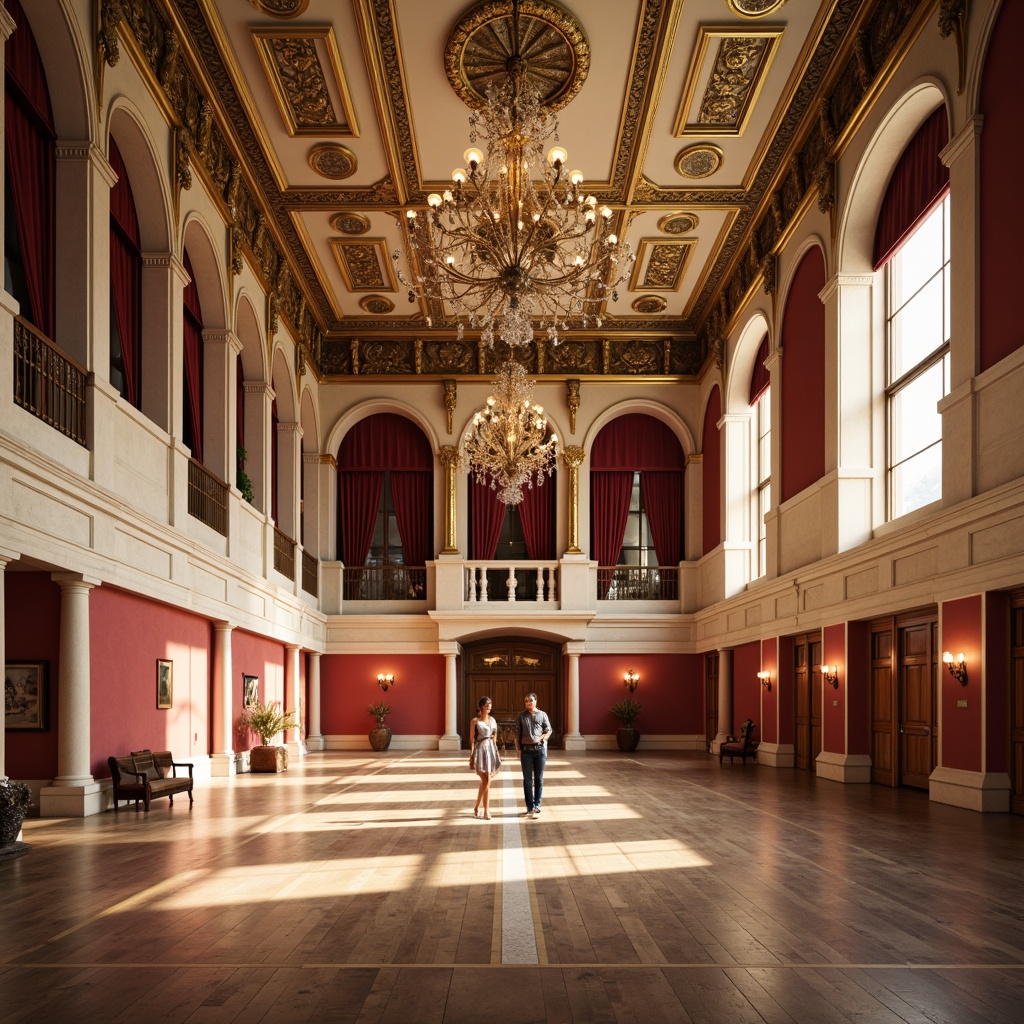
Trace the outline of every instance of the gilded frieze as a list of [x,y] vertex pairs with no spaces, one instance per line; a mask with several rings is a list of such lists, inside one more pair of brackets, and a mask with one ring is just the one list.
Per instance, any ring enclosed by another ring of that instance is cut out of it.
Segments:
[[337,238],[329,240],[348,290],[355,292],[396,291],[391,265],[386,248],[386,240],[380,238],[355,240]]
[[475,344],[468,340],[459,341],[455,340],[435,341],[427,339],[423,344],[422,357],[422,371],[426,374],[450,374],[469,375],[474,373],[476,368],[476,357]]
[[411,343],[399,341],[368,341],[359,346],[359,375],[385,376],[390,375],[407,375],[415,373],[414,347]]
[[664,371],[663,343],[649,340],[630,339],[625,341],[615,340],[611,346],[611,362],[608,371],[614,375],[661,375]]

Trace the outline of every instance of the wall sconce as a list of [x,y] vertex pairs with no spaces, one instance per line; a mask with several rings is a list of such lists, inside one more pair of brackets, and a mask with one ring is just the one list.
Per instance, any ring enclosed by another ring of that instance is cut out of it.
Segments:
[[757,672],[757,677],[769,693],[772,690],[771,675],[769,671],[764,670]]
[[394,683],[394,674],[388,674],[378,673],[377,678],[377,683],[385,693]]
[[639,683],[639,674],[631,669],[624,674],[624,684],[631,694],[634,693]]
[[824,681],[835,689],[838,689],[838,671],[836,665],[821,664],[820,671]]
[[951,675],[959,681],[961,685],[966,686],[968,682],[968,677],[964,654],[961,652],[957,654],[955,658],[949,651],[945,651],[942,656],[942,660],[946,665]]

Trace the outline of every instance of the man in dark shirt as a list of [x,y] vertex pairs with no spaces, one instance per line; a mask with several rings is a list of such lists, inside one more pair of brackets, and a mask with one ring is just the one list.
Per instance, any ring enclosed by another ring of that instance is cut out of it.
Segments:
[[543,784],[543,776],[546,760],[546,742],[552,731],[551,723],[546,713],[536,707],[537,695],[530,692],[524,699],[525,709],[519,714],[516,724],[516,748],[520,756],[523,775],[526,816],[532,819],[540,813]]

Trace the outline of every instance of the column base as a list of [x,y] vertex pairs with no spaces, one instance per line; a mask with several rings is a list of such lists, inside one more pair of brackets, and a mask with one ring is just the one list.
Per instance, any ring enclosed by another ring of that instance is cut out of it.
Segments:
[[723,731],[720,731],[711,742],[710,753],[714,754],[718,754],[722,743],[726,742],[730,734]]
[[564,747],[565,751],[569,752],[576,751],[585,751],[587,748],[587,742],[585,737],[578,733],[573,734],[568,734],[563,737]]
[[307,753],[305,744],[301,741],[290,741],[284,744],[284,745],[288,751],[290,757],[301,758]]
[[455,752],[461,750],[461,737],[457,734],[452,735],[448,734],[439,737],[437,750],[448,752]]
[[57,785],[54,779],[54,784],[41,788],[39,796],[40,817],[85,817],[107,810],[112,804],[109,783],[106,787],[92,779],[89,783],[74,785]]
[[306,747],[308,752],[322,752],[325,748],[325,743],[323,735],[306,736]]
[[933,770],[929,780],[929,796],[932,801],[982,812],[1008,812],[1010,801],[1010,779],[1007,773],[985,773],[939,767]]
[[870,784],[872,760],[869,755],[840,754],[822,751],[815,759],[816,773],[817,777],[843,783],[860,784]]
[[[758,746],[756,760],[760,765],[781,768],[793,768],[795,761],[795,750],[793,744],[785,744],[767,743],[762,741]],[[718,753],[714,746],[712,752]]]
[[230,777],[238,774],[238,759],[233,751],[215,753],[211,756],[210,763],[210,771],[212,777]]

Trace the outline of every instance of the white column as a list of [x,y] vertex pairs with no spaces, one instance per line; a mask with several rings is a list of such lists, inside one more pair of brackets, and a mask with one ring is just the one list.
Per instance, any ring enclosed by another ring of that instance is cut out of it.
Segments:
[[299,423],[290,421],[277,423],[277,451],[278,463],[277,483],[278,487],[277,504],[278,512],[277,527],[292,540],[301,542],[299,531],[299,506],[300,494],[299,485],[302,429]]
[[100,788],[90,771],[91,746],[90,608],[89,593],[99,580],[88,580],[79,574],[55,573],[51,576],[61,589],[61,606],[58,687],[58,774],[50,786],[42,789],[40,795],[40,812],[43,817],[83,816],[101,811]]
[[732,697],[732,663],[733,653],[731,649],[720,649],[718,660],[718,730],[712,745],[711,753],[717,753],[721,744],[732,731],[733,704]]
[[286,744],[290,754],[304,755],[306,751],[303,742],[303,734],[302,721],[304,708],[302,699],[299,660],[300,648],[295,645],[286,645],[285,668],[285,710],[295,711],[295,719],[299,723],[297,727],[286,731]]
[[320,669],[320,653],[310,652],[309,658],[308,694],[309,714],[309,720],[306,743],[309,751],[324,751],[325,742],[321,730],[321,692]]
[[439,740],[438,749],[442,751],[458,751],[461,747],[461,741],[457,727],[457,656],[459,652],[459,644],[452,642],[440,642],[438,651],[445,656],[446,681],[445,694],[445,733]]
[[269,383],[245,381],[243,385],[244,397],[245,438],[243,444],[247,451],[245,470],[251,481],[254,495],[254,506],[268,516],[271,506],[269,495],[270,483],[270,435],[272,402],[275,394]]
[[204,389],[203,400],[203,463],[206,468],[229,484],[235,480],[237,415],[236,408],[235,369],[241,344],[231,331],[204,329],[202,333]]
[[567,725],[564,737],[564,747],[566,751],[586,750],[587,746],[585,739],[580,733],[579,659],[584,647],[583,642],[568,642],[564,648],[564,652],[568,657],[568,678]]
[[237,772],[233,742],[232,637],[234,627],[228,622],[215,622],[214,626],[213,647],[213,667],[212,733],[214,747],[211,760],[211,774],[216,777],[234,776]]

